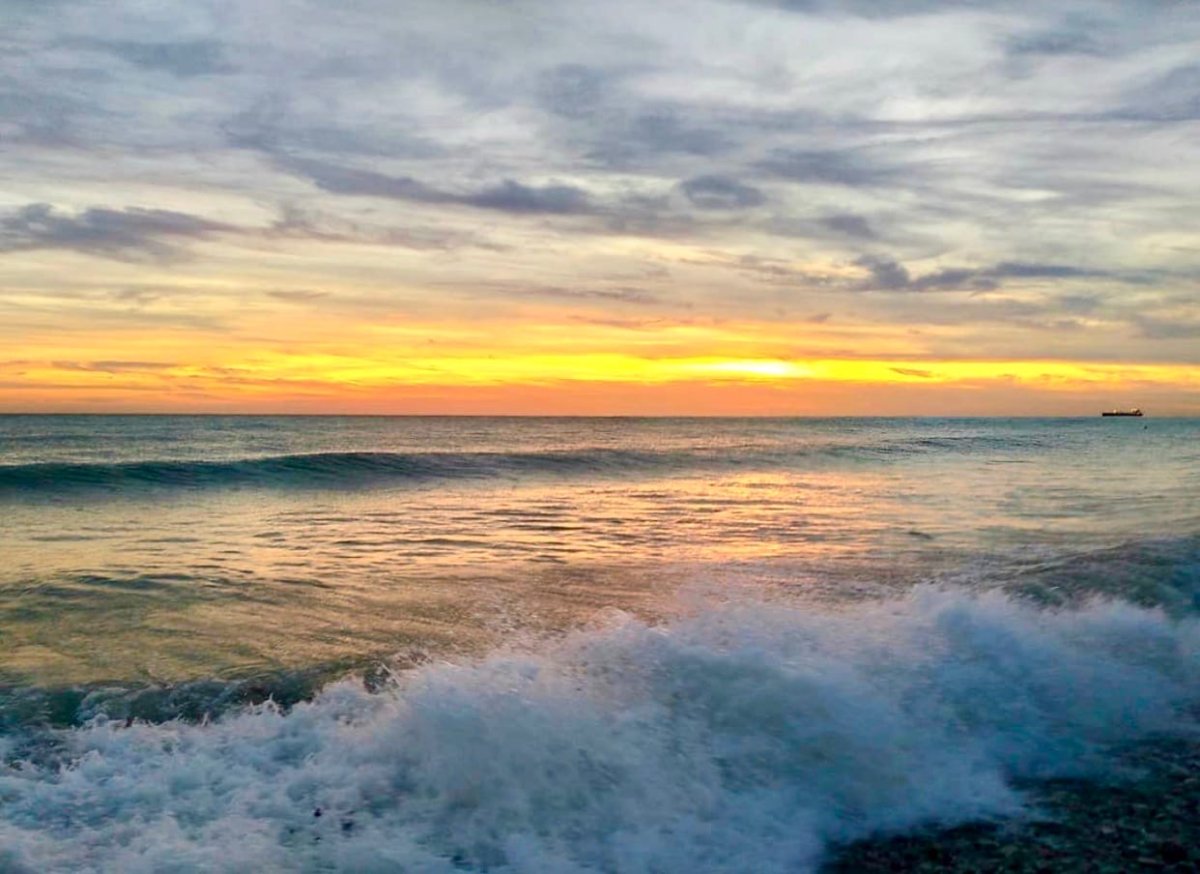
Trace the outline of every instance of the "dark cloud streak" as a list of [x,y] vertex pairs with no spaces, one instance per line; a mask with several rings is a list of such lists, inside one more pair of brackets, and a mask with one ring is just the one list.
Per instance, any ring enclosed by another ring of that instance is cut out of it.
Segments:
[[761,190],[729,177],[716,175],[707,175],[692,178],[683,182],[680,187],[690,202],[699,208],[707,210],[737,210],[755,207],[764,203],[767,199]]
[[776,150],[771,155],[757,163],[757,167],[766,174],[797,183],[858,187],[894,185],[899,182],[899,171],[859,152],[848,150]]
[[396,176],[305,159],[283,159],[278,162],[283,168],[307,179],[322,190],[341,195],[378,197],[431,204],[460,205],[516,214],[540,214],[573,215],[592,213],[595,209],[587,192],[577,187],[566,185],[528,185],[509,179],[468,192],[456,192],[431,186],[408,176]]
[[180,366],[179,362],[133,361],[107,360],[77,362],[69,361],[51,361],[53,367],[60,370],[113,373],[150,372],[151,373],[163,371]]
[[987,268],[972,268],[962,267],[946,268],[914,277],[906,266],[894,260],[872,256],[862,256],[855,261],[856,265],[867,270],[871,276],[859,284],[858,289],[866,291],[895,291],[912,292],[935,291],[988,291],[996,289],[1007,279],[1062,279],[1112,277],[1111,273],[1067,265],[1018,262],[1003,262]]
[[234,230],[232,226],[187,214],[168,210],[135,208],[117,209],[93,207],[76,214],[60,213],[50,204],[35,202],[0,218],[0,253],[49,249],[66,250],[124,261],[169,261],[181,258],[185,253],[174,241],[203,239],[220,232]]

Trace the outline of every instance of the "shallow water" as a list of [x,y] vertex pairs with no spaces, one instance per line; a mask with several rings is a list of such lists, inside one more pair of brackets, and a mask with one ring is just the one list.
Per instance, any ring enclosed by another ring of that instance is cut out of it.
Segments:
[[1200,587],[1200,420],[666,420],[0,416],[0,728],[10,770],[0,772],[0,866],[41,870],[245,870],[410,870],[617,871],[804,870],[830,840],[1014,809],[1013,777],[1102,768],[1105,745],[1187,726],[1178,713],[1194,704],[1200,646],[1194,610]]

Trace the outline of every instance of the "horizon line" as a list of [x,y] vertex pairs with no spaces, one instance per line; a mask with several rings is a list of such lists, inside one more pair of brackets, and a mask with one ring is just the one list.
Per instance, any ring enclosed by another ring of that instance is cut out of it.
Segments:
[[[1028,414],[985,414],[975,413],[917,414],[902,415],[890,414],[641,414],[488,413],[349,413],[327,412],[225,412],[211,411],[189,412],[132,411],[0,411],[0,417],[70,417],[165,417],[188,418],[222,417],[259,418],[414,418],[511,419],[724,419],[792,420],[797,419],[1083,419],[1102,418],[1103,410],[1094,413]],[[1181,419],[1200,418],[1200,411],[1192,413],[1167,413],[1151,415],[1143,411],[1142,419]]]

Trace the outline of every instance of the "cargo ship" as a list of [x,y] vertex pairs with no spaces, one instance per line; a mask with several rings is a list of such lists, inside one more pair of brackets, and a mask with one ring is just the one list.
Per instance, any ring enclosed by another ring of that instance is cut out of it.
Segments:
[[1101,416],[1106,417],[1139,417],[1143,416],[1142,410],[1135,408],[1130,410],[1119,410],[1105,411],[1101,413]]

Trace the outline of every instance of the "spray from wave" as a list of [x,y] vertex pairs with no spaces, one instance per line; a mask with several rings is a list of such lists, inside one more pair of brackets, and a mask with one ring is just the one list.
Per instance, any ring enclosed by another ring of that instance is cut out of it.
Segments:
[[1156,733],[1188,731],[1200,673],[1200,624],[1116,601],[1049,611],[1006,596],[924,588],[900,598],[824,613],[777,606],[718,608],[660,627],[625,618],[528,651],[509,650],[472,663],[428,665],[402,675],[377,694],[345,680],[287,711],[261,704],[207,723],[95,723],[59,733],[63,763],[22,761],[12,747],[0,780],[0,866],[17,871],[295,870],[557,872],[803,871],[816,867],[830,843],[931,822],[949,823],[1016,812],[1022,803],[1011,779],[1103,770],[1105,748]]

